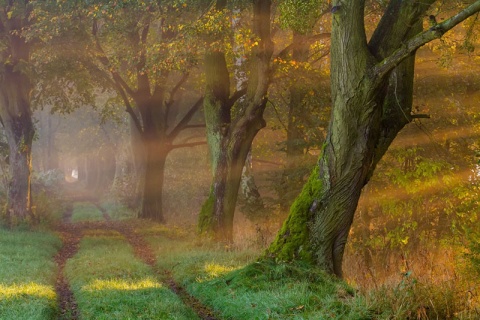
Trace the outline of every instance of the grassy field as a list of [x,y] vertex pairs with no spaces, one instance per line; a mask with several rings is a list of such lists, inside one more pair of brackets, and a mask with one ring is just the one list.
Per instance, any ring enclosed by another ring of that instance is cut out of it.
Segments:
[[93,232],[85,237],[81,242],[79,251],[76,256],[68,261],[66,268],[66,274],[76,298],[82,319],[196,319],[196,315],[186,307],[182,303],[177,296],[156,279],[149,267],[135,258],[131,248],[122,236],[114,232],[102,232],[100,229],[97,233]]
[[60,240],[53,234],[45,232],[10,231],[0,229],[0,319],[10,320],[15,319],[53,319],[57,313],[56,300],[56,294],[54,289],[56,265],[53,259],[61,244]]
[[253,250],[227,250],[221,248],[179,239],[172,239],[158,232],[156,236],[149,236],[149,242],[157,255],[159,268],[171,270],[175,279],[204,304],[212,307],[222,319],[326,319],[330,318],[353,319],[371,319],[382,315],[373,315],[364,298],[355,295],[354,290],[344,283],[322,273],[301,265],[283,264],[276,264],[269,262],[255,262],[262,252]]
[[[118,215],[116,206],[106,206],[109,217],[122,222],[97,224],[82,224],[81,239],[78,250],[67,262],[64,271],[77,304],[80,319],[200,319],[166,283],[172,279],[202,304],[214,312],[217,319],[247,320],[254,319],[427,319],[431,316],[440,319],[477,319],[479,315],[474,299],[465,302],[452,288],[430,286],[421,283],[411,274],[405,274],[399,283],[367,292],[360,292],[346,283],[305,265],[277,263],[257,260],[263,254],[261,249],[220,246],[195,236],[195,230],[124,219],[129,216],[122,210]],[[0,319],[58,319],[60,310],[54,285],[58,270],[54,258],[61,246],[61,240],[52,232],[8,231],[0,228]],[[73,221],[80,222],[105,220],[100,210],[90,203],[84,202],[74,204]],[[153,267],[138,257],[138,245],[128,235],[131,230],[146,242],[141,248],[151,253],[156,260]]]
[[93,203],[87,202],[79,202],[74,204],[73,209],[71,221],[73,222],[94,221],[100,221],[104,220],[103,214]]

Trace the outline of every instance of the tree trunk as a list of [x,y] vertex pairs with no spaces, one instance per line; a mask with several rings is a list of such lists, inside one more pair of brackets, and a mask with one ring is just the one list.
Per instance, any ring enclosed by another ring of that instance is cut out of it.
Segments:
[[205,117],[207,129],[207,138],[212,161],[212,171],[214,175],[209,197],[202,207],[199,218],[199,232],[212,232],[216,240],[229,243],[233,241],[233,220],[243,167],[253,140],[258,131],[266,125],[262,115],[267,102],[266,95],[270,81],[270,61],[273,51],[273,44],[270,37],[270,0],[255,0],[254,6],[253,30],[260,40],[254,51],[250,64],[251,71],[246,96],[237,107],[238,113],[233,120],[231,112],[233,105],[229,98],[229,75],[226,64],[224,52],[213,50],[208,51],[205,58],[206,82],[206,92],[204,102]]
[[247,155],[244,166],[242,170],[241,185],[241,189],[245,204],[242,207],[242,211],[246,214],[247,218],[251,218],[253,219],[261,217],[265,209],[263,201],[257,186],[255,182],[254,176],[252,170],[252,153],[251,148]]
[[233,242],[233,225],[234,213],[237,200],[242,173],[246,158],[253,140],[260,129],[264,127],[263,119],[257,119],[257,122],[245,122],[236,128],[228,138],[224,138],[218,146],[218,150],[214,150],[216,155],[214,176],[209,197],[203,206],[200,214],[199,223],[199,228],[200,232],[213,232],[215,239],[222,242],[229,243]]
[[31,158],[31,153],[34,130],[30,105],[31,101],[31,87],[30,79],[24,71],[25,65],[29,60],[29,48],[24,39],[12,34],[9,38],[10,51],[10,61],[3,61],[3,71],[0,83],[0,115],[6,134],[9,146],[10,179],[7,203],[6,214],[9,224],[14,225],[25,220],[29,217],[33,217],[31,210],[31,167],[32,163]]
[[146,158],[145,156],[145,170],[142,206],[139,218],[150,219],[161,223],[165,222],[163,211],[163,196],[164,174],[166,158],[168,152],[163,144],[158,141],[149,141],[145,143]]
[[438,37],[470,15],[480,10],[480,1],[433,29],[421,33],[422,18],[433,1],[413,2],[391,1],[375,33],[367,45],[364,27],[364,0],[347,2],[334,1],[335,11],[332,22],[331,67],[332,101],[332,114],[327,136],[319,161],[302,192],[291,207],[290,214],[267,252],[267,256],[280,260],[300,259],[313,263],[327,271],[341,277],[343,253],[350,228],[362,188],[367,183],[377,164],[397,134],[412,118],[411,113],[414,55],[416,48]]

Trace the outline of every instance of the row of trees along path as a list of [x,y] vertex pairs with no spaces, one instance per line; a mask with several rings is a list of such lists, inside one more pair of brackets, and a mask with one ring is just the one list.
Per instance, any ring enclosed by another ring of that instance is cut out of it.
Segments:
[[[174,280],[170,270],[159,268],[156,264],[157,259],[151,247],[143,237],[135,231],[130,222],[128,224],[124,222],[112,220],[104,208],[100,206],[95,198],[87,195],[69,197],[69,202],[63,216],[62,222],[57,225],[56,230],[59,233],[63,243],[62,247],[55,257],[55,260],[58,266],[58,271],[55,288],[56,289],[60,311],[60,319],[80,319],[80,313],[74,295],[64,274],[64,269],[68,259],[72,258],[78,252],[79,244],[85,231],[97,229],[116,231],[123,235],[133,249],[135,256],[149,266],[158,279],[167,284],[171,291],[175,293],[180,299],[198,315],[200,319],[215,320],[216,318],[212,310],[203,305]],[[71,219],[73,211],[73,204],[78,201],[91,202],[103,213],[104,221],[92,221],[72,223]]]

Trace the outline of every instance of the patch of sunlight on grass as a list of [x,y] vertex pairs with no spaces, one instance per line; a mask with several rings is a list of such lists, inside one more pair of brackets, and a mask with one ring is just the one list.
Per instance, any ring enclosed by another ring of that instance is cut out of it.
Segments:
[[56,298],[56,294],[52,286],[43,285],[35,283],[29,283],[27,284],[20,284],[6,285],[0,284],[0,300],[5,299],[14,298],[18,296],[33,296],[41,298],[54,299]]
[[227,273],[236,270],[240,268],[240,266],[228,266],[222,265],[215,263],[206,263],[204,267],[204,270],[207,276],[202,279],[198,279],[198,281],[201,281],[210,280],[226,274]]
[[91,283],[82,287],[82,290],[90,291],[113,290],[122,290],[126,291],[146,289],[157,288],[161,288],[162,284],[152,279],[146,279],[135,281],[131,281],[119,279],[114,279],[104,280],[96,279]]

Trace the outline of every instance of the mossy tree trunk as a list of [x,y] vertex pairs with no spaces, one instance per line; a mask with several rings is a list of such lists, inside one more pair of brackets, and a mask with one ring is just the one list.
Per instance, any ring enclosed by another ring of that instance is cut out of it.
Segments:
[[30,78],[27,72],[30,56],[31,45],[21,35],[22,29],[29,24],[29,12],[28,1],[22,4],[15,4],[11,0],[0,14],[0,38],[3,46],[0,50],[0,74],[0,115],[2,124],[5,130],[9,146],[10,180],[7,202],[6,213],[8,221],[11,225],[23,222],[33,217],[31,209],[31,154],[34,131],[31,108],[31,94],[32,86]]
[[362,188],[368,181],[378,163],[399,131],[415,116],[411,114],[414,55],[416,49],[434,39],[441,37],[445,32],[471,15],[480,10],[480,0],[460,13],[431,29],[421,33],[422,17],[434,1],[391,1],[369,43],[366,39],[364,24],[364,0],[346,2],[333,1],[334,10],[332,22],[331,60],[332,113],[326,140],[318,162],[302,192],[291,207],[290,214],[276,238],[267,251],[267,256],[279,260],[305,260],[341,277],[343,253]]
[[[233,221],[243,167],[254,137],[265,125],[263,114],[267,101],[266,96],[270,80],[270,62],[273,51],[273,46],[270,33],[270,0],[254,0],[253,5],[253,31],[259,40],[253,51],[249,64],[250,73],[245,97],[235,104],[236,100],[240,97],[239,92],[230,95],[229,75],[224,52],[212,49],[205,55],[205,65],[207,82],[204,106],[207,129],[207,139],[212,159],[213,179],[209,197],[202,208],[199,219],[199,228],[200,232],[212,233],[217,240],[228,243],[233,241]],[[223,3],[219,1],[216,8],[221,10]],[[235,117],[231,116],[235,108]]]

